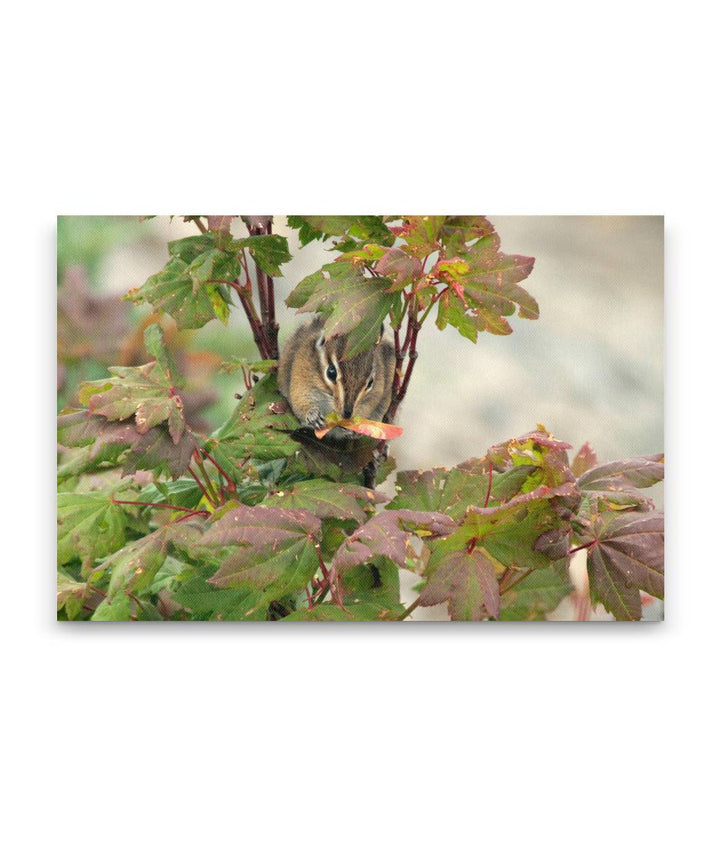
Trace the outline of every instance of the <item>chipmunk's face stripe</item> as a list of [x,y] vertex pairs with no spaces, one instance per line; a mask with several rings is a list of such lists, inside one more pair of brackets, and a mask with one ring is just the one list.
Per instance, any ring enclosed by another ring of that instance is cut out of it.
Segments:
[[334,354],[330,352],[330,349],[323,334],[316,340],[316,351],[318,356],[321,376],[326,385],[332,392],[339,413],[344,412],[345,400],[344,389],[342,381],[342,373],[339,362]]

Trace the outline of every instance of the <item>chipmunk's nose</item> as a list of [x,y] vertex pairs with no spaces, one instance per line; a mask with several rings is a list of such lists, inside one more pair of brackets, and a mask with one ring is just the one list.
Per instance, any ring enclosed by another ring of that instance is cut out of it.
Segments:
[[347,419],[351,418],[352,414],[352,408],[347,406],[345,406],[343,410],[343,416],[346,420]]

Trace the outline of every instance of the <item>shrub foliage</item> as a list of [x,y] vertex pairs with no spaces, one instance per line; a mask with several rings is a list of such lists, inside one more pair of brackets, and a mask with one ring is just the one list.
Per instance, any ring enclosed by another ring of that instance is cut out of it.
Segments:
[[[360,469],[329,453],[321,441],[303,442],[297,421],[276,386],[277,331],[273,278],[290,258],[286,238],[271,233],[271,218],[245,217],[249,237],[233,237],[231,217],[193,216],[200,234],[170,243],[167,265],[128,295],[128,300],[152,306],[152,320],[170,316],[179,328],[197,329],[216,317],[225,323],[233,306],[244,312],[260,354],[258,361],[232,363],[244,393],[230,419],[209,434],[189,427],[183,375],[173,361],[158,321],[146,325],[143,344],[154,360],[143,365],[110,367],[105,377],[80,384],[77,399],[82,407],[63,409],[58,420],[58,617],[65,620],[404,620],[419,606],[446,603],[452,620],[543,620],[572,589],[567,569],[573,552],[586,549],[590,594],[620,621],[641,618],[641,593],[663,597],[663,518],[642,490],[663,479],[662,454],[600,464],[588,443],[571,460],[568,446],[541,426],[449,469],[397,472],[392,496],[365,485]],[[332,238],[336,251],[334,259],[296,285],[285,301],[300,312],[321,313],[327,336],[346,334],[351,355],[372,346],[384,323],[394,338],[396,366],[392,403],[385,421],[392,421],[409,388],[422,326],[432,321],[475,342],[479,333],[510,335],[509,317],[538,318],[538,304],[521,283],[531,274],[534,258],[503,254],[495,227],[484,217],[291,216],[288,220],[302,244]],[[404,567],[417,575],[417,597],[409,604],[400,600],[399,570]],[[378,484],[392,471],[394,461],[381,455]],[[367,453],[384,451],[385,443],[365,439]]]

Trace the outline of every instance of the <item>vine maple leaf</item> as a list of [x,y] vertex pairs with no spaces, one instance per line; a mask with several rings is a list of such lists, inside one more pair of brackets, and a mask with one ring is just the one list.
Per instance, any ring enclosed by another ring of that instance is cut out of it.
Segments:
[[76,558],[81,559],[88,567],[95,558],[103,557],[122,547],[125,542],[125,515],[106,491],[89,494],[59,493],[57,499],[58,542],[57,547],[59,565],[66,564]]
[[287,593],[302,589],[314,575],[318,567],[318,557],[315,544],[320,535],[321,523],[319,518],[305,510],[257,506],[253,507],[240,506],[229,510],[217,521],[213,523],[198,543],[202,546],[236,546],[235,550],[224,560],[215,574],[207,582],[221,588],[228,587],[245,588],[258,592],[263,595],[254,608],[258,609],[262,605]]
[[596,540],[588,549],[587,566],[591,595],[598,600],[619,620],[639,620],[641,616],[641,590],[660,599],[664,596],[664,535],[663,516],[658,513],[626,512],[606,522],[601,516],[595,519],[593,529]]
[[421,593],[419,603],[423,606],[436,605],[448,600],[449,616],[454,620],[479,620],[489,615],[497,619],[500,608],[500,591],[493,564],[480,548],[469,550],[463,544],[463,548],[446,551],[438,549],[432,553],[426,572],[429,578],[428,583]]
[[455,525],[450,517],[441,513],[403,509],[386,510],[380,512],[359,528],[340,545],[333,562],[332,573],[335,577],[342,575],[346,570],[368,562],[374,558],[383,556],[399,566],[403,566],[406,560],[412,533],[426,536],[447,534],[454,529]]
[[286,300],[287,305],[303,312],[318,312],[325,317],[324,331],[327,337],[347,334],[346,357],[351,357],[373,346],[377,341],[384,320],[398,296],[386,291],[392,284],[391,280],[383,277],[366,278],[361,271],[350,262],[333,262],[301,281]]
[[111,377],[82,384],[78,393],[80,403],[87,405],[91,414],[104,416],[111,421],[121,421],[134,416],[138,433],[143,434],[166,420],[173,443],[178,444],[186,429],[183,411],[183,402],[174,385],[179,382],[174,363],[163,345],[161,332],[158,325],[151,325],[145,332],[146,348],[157,358],[154,362],[135,367],[110,367]]

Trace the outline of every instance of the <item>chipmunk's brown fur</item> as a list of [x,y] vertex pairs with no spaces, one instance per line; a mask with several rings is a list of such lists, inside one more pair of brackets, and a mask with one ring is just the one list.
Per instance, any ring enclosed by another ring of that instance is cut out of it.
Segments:
[[[383,420],[391,401],[395,361],[393,345],[380,336],[375,346],[350,358],[344,358],[346,336],[324,337],[322,317],[316,317],[313,321],[299,328],[285,345],[280,354],[277,377],[279,389],[287,399],[293,412],[304,428],[324,428],[326,416],[333,411],[343,418],[359,416],[374,420]],[[327,436],[331,439],[341,439],[350,433],[337,426]]]

